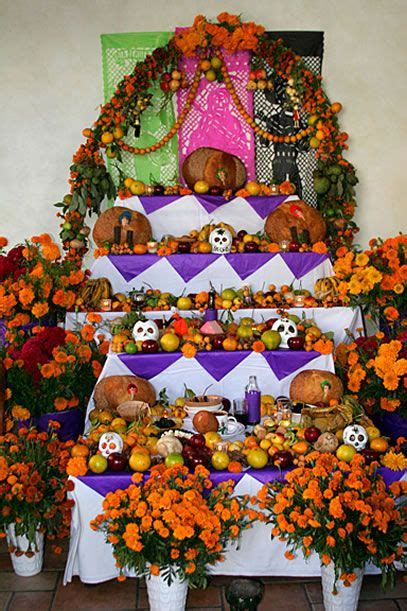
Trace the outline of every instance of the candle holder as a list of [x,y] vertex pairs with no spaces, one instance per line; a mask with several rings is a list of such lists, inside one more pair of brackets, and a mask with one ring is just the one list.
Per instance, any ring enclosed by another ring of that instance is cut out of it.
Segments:
[[158,243],[154,241],[149,241],[151,242],[147,242],[147,249],[149,254],[156,254],[158,249]]
[[305,296],[301,294],[300,295],[296,295],[293,302],[294,307],[298,307],[301,308],[305,306]]
[[279,243],[280,249],[284,252],[288,252],[289,250],[289,244],[290,244],[289,240],[281,240]]
[[111,311],[112,300],[109,298],[105,298],[100,301],[100,305],[99,306],[101,311],[106,312]]

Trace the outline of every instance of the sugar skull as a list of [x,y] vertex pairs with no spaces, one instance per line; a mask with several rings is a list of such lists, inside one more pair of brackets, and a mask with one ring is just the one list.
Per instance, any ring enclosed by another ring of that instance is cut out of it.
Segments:
[[363,450],[367,444],[368,440],[368,435],[364,427],[358,424],[354,424],[346,427],[343,432],[343,440],[345,444],[353,446],[357,451]]
[[232,240],[233,240],[231,232],[227,228],[216,228],[210,233],[209,240],[212,249],[212,253],[219,254],[226,254],[230,253],[232,245]]
[[159,329],[156,323],[152,320],[147,320],[145,321],[139,320],[134,326],[132,331],[133,337],[135,341],[155,340],[157,341],[159,337]]
[[102,435],[100,439],[98,448],[102,455],[106,458],[111,454],[116,452],[121,453],[123,449],[123,440],[119,434],[114,432],[107,432]]
[[292,337],[296,337],[298,334],[297,326],[293,321],[285,317],[283,317],[278,320],[274,322],[271,329],[277,331],[281,337],[280,348],[288,348],[288,339]]

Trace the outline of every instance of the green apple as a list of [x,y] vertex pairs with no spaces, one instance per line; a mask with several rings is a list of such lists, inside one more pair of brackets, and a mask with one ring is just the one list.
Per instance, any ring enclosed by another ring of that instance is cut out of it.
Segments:
[[261,334],[261,339],[265,345],[268,350],[273,350],[277,349],[280,344],[281,340],[281,337],[278,331],[272,330],[268,330]]
[[242,325],[242,324],[237,328],[237,333],[238,337],[244,339],[251,338],[253,334],[252,327],[248,325]]
[[250,326],[251,327],[254,323],[254,319],[250,317],[243,317],[240,321],[240,325],[246,326]]
[[134,354],[138,352],[138,349],[136,343],[132,342],[128,342],[125,346],[124,349],[126,353],[130,354]]
[[288,314],[287,317],[288,319],[292,321],[296,324],[298,324],[302,321],[301,320],[297,315],[292,314]]
[[236,297],[236,293],[235,290],[231,288],[227,288],[222,291],[221,296],[222,300],[223,300],[234,301],[232,300]]
[[183,466],[184,462],[184,457],[180,454],[173,453],[169,453],[165,459],[165,465],[168,469],[169,468],[178,464]]

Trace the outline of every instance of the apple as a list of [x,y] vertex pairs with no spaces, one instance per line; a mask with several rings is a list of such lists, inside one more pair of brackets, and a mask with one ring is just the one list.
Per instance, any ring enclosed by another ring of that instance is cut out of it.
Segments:
[[300,317],[294,314],[288,314],[286,317],[290,320],[294,322],[295,324],[299,324],[301,321]]
[[267,329],[271,329],[273,325],[278,319],[276,318],[271,318],[266,321],[265,320],[265,324],[267,328]]
[[302,350],[304,346],[305,340],[304,336],[297,336],[295,337],[290,337],[287,342],[288,346],[291,350]]
[[221,350],[223,347],[223,341],[225,340],[225,336],[223,335],[216,335],[211,338],[211,342],[212,346],[215,350]]
[[305,440],[312,443],[316,441],[319,437],[321,434],[321,430],[316,427],[312,426],[307,428],[304,431],[304,436]]
[[376,451],[369,448],[365,448],[359,452],[364,456],[367,465],[374,461],[379,461],[380,454]]
[[288,247],[288,251],[291,252],[299,252],[301,245],[297,240],[293,240],[289,243]]
[[184,462],[184,459],[182,455],[183,454],[169,453],[165,459],[165,465],[168,469],[169,468],[178,464],[183,466]]
[[250,242],[246,242],[244,246],[244,251],[247,253],[255,253],[259,251],[259,246],[256,242],[252,241],[248,241]]
[[253,334],[252,327],[251,327],[247,325],[240,325],[237,330],[237,334],[239,338],[243,339],[247,339],[252,337]]
[[188,441],[188,445],[196,448],[201,447],[199,448],[205,447],[206,443],[204,435],[200,434],[194,434]]
[[158,342],[154,340],[144,340],[142,343],[141,348],[142,346],[142,352],[147,353],[154,353],[158,352]]
[[107,459],[108,468],[113,471],[121,471],[125,470],[128,461],[124,453],[114,452],[109,455]]
[[186,254],[190,252],[191,248],[191,246],[190,242],[179,242],[178,245],[178,249],[177,247],[178,252],[182,254]]
[[159,196],[159,195],[163,195],[165,190],[163,185],[157,185],[159,184],[155,185],[154,186],[153,191],[154,195]]
[[223,192],[223,190],[220,186],[214,185],[210,187],[208,191],[208,194],[214,196],[222,196]]
[[288,468],[288,467],[292,465],[293,461],[293,457],[291,453],[288,451],[282,450],[273,454],[272,459],[274,465],[282,469]]
[[267,349],[268,350],[272,350],[277,349],[281,341],[281,337],[278,331],[272,330],[270,329],[261,334],[261,338]]
[[250,317],[242,317],[240,321],[240,325],[248,326],[252,327],[252,326],[254,323],[254,319]]
[[243,240],[244,236],[247,235],[247,231],[242,229],[243,230],[238,231],[237,236],[240,239],[238,240]]

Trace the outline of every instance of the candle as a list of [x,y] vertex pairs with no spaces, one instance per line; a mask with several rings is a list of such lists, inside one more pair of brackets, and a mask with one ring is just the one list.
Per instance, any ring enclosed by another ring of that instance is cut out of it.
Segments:
[[114,226],[114,244],[115,244],[119,245],[121,241],[121,225],[116,225],[118,226]]

